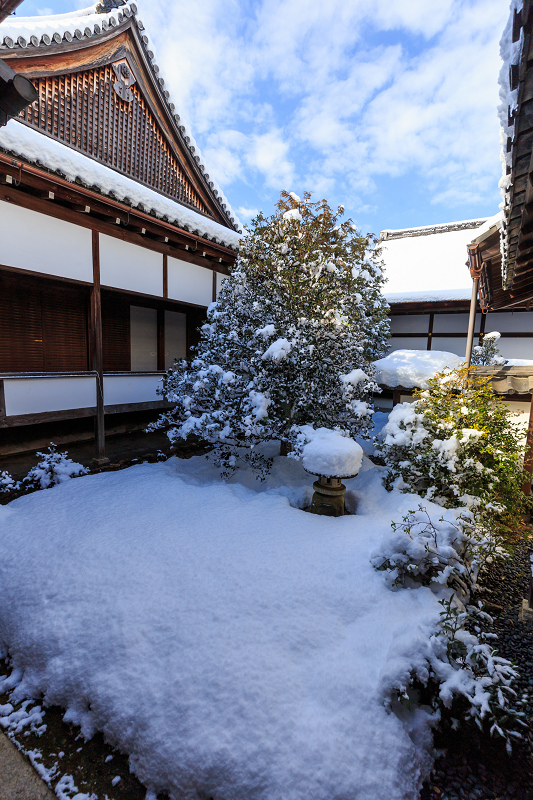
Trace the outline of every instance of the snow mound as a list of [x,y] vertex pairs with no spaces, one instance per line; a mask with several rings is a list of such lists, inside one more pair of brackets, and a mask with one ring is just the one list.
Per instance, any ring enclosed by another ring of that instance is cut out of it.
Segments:
[[373,363],[376,370],[375,380],[379,384],[390,387],[417,388],[427,388],[427,380],[446,368],[456,369],[465,360],[455,354],[444,351],[396,350],[384,358]]
[[415,656],[438,625],[440,595],[423,586],[415,591],[391,592],[369,561],[377,542],[412,505],[414,496],[384,491],[381,470],[367,463],[346,487],[357,497],[358,515],[335,519],[307,514],[289,505],[288,496],[309,491],[311,481],[298,460],[277,457],[267,482],[256,481],[247,469],[223,484],[208,457],[138,465],[119,472],[90,475],[18,499],[0,509],[0,648],[9,654],[20,681],[14,690],[17,697],[42,697],[44,704],[59,704],[88,737],[96,730],[130,756],[130,767],[153,794],[167,790],[170,800],[214,797],[218,800],[405,800],[416,797],[431,764],[430,720],[419,722],[417,737],[384,704],[383,676],[398,682],[397,641]]
[[308,440],[302,449],[302,462],[305,470],[311,474],[329,477],[347,477],[356,475],[361,468],[364,452],[361,446],[345,434],[339,431],[322,428],[315,429],[311,426],[302,426],[301,431],[303,437]]

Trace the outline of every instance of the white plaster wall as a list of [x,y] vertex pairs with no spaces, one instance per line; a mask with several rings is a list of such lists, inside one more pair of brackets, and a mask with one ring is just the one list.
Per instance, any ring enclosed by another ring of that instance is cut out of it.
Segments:
[[38,413],[92,407],[96,406],[96,386],[95,377],[91,376],[82,377],[38,378],[4,378],[4,386],[7,416]]
[[453,353],[464,358],[466,353],[466,333],[464,337],[456,337],[432,336],[432,350],[435,350]]
[[[427,350],[427,335],[424,337],[396,337],[391,339],[390,344],[390,352],[403,349],[416,350]],[[441,349],[435,347],[434,345],[434,349]]]
[[505,358],[512,358],[533,360],[533,337],[525,338],[506,338],[502,336],[497,344],[499,354]]
[[[466,334],[468,330],[469,315],[465,313],[466,314],[435,314],[434,320],[433,331],[435,333],[442,333],[457,332]],[[477,315],[475,329],[479,332],[479,323],[480,325],[479,315]]]
[[168,294],[169,298],[204,306],[208,306],[212,302],[213,274],[212,270],[171,257],[168,257]]
[[91,230],[0,200],[0,264],[67,278],[92,282],[93,277],[92,258],[92,235]]
[[429,314],[425,314],[421,315],[397,315],[391,317],[391,333],[427,333],[429,328]]
[[117,288],[158,296],[163,296],[163,258],[162,254],[101,233],[100,238],[100,279],[102,285]]
[[531,406],[529,401],[505,401],[510,410],[519,414],[515,421],[522,429],[525,437],[526,437],[528,428],[530,411]]
[[488,332],[492,331],[507,332],[533,332],[533,312],[489,312],[487,316],[485,331]]
[[119,405],[128,403],[147,402],[164,399],[161,396],[157,395],[156,390],[161,381],[161,375],[125,375],[115,376],[112,375],[108,376],[104,376],[104,402],[105,406]]

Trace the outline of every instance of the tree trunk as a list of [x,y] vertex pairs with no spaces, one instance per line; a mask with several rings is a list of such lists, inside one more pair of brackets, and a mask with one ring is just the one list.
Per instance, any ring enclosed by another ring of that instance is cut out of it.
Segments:
[[283,456],[287,456],[287,455],[294,450],[292,443],[288,442],[284,440],[281,440],[280,445],[280,455]]

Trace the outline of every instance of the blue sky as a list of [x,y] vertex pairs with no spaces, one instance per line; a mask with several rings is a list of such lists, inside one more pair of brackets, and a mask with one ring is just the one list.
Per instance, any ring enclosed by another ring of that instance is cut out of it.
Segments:
[[[137,0],[139,14],[155,47],[156,57],[179,114],[186,120],[202,152],[209,173],[214,175],[244,224],[258,208],[269,214],[282,188],[302,194],[305,189],[335,205],[341,203],[363,232],[488,216],[498,211],[500,178],[498,104],[499,40],[510,9],[505,0],[212,0]],[[89,5],[87,0],[24,0],[17,14],[60,13]]]

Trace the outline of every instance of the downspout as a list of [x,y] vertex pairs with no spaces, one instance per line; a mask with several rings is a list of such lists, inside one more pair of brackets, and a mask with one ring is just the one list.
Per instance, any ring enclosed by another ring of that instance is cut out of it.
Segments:
[[479,282],[481,273],[481,266],[480,248],[479,244],[467,244],[468,258],[468,265],[473,282],[468,325],[467,342],[465,358],[467,368],[469,369],[471,365],[476,312]]

